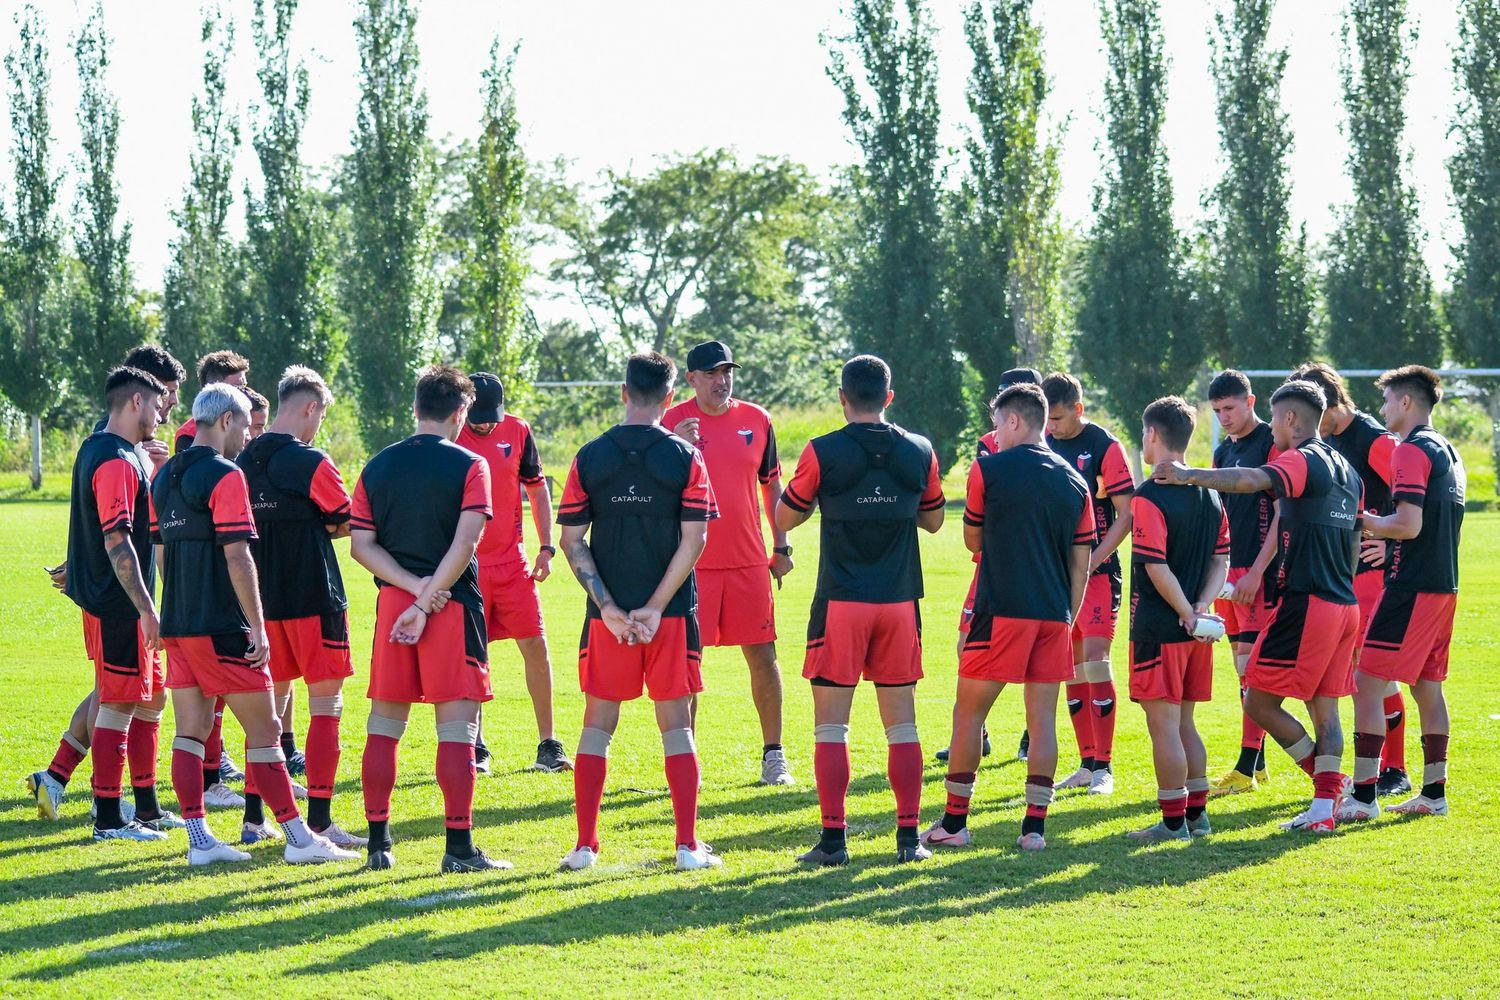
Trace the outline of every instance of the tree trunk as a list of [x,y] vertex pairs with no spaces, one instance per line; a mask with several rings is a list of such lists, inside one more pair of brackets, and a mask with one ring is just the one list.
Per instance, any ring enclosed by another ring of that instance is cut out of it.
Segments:
[[1500,390],[1492,389],[1485,392],[1483,399],[1488,414],[1492,423],[1492,458],[1496,464],[1496,469],[1500,469]]
[[41,418],[39,414],[34,414],[30,416],[31,426],[31,486],[33,490],[40,490],[42,483],[42,457]]

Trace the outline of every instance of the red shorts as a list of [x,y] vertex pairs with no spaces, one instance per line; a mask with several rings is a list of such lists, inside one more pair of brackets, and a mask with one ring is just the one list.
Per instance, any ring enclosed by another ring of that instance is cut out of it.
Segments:
[[1206,702],[1211,699],[1213,666],[1213,647],[1211,643],[1188,640],[1168,643],[1131,642],[1130,661],[1129,695],[1132,701],[1164,701],[1179,705],[1184,702]]
[[1090,576],[1087,582],[1081,610],[1072,627],[1072,641],[1078,641],[1084,638],[1103,638],[1113,641],[1118,614],[1121,603],[1121,582],[1107,573],[1098,573]]
[[1308,594],[1292,594],[1283,596],[1254,645],[1246,674],[1247,688],[1304,701],[1317,697],[1342,697],[1353,693],[1353,656],[1358,640],[1359,614],[1357,605],[1336,604]]
[[237,632],[223,635],[170,637],[164,639],[170,670],[168,687],[172,689],[198,688],[205,697],[217,697],[228,694],[272,690],[272,678],[268,667],[252,668],[246,654],[249,649],[249,634]]
[[977,591],[978,574],[979,572],[976,557],[976,565],[971,579],[971,583],[961,611],[959,626],[959,632],[965,632],[969,630],[974,611],[974,607]]
[[862,678],[883,686],[902,686],[914,684],[923,676],[920,617],[916,601],[885,604],[815,599],[811,607],[803,677],[818,683],[848,687],[856,686]]
[[150,701],[164,685],[165,679],[160,652],[147,648],[138,619],[102,619],[82,611],[85,653],[95,666],[95,684],[100,694],[100,703],[111,704]]
[[1457,595],[1452,593],[1423,593],[1386,589],[1372,617],[1365,638],[1358,669],[1365,674],[1410,685],[1420,681],[1444,681],[1448,675],[1449,652],[1455,618]]
[[1072,680],[1075,671],[1071,627],[1066,622],[999,617],[976,615],[961,654],[958,673],[962,677],[1005,683],[1061,683]]
[[[1244,604],[1224,599],[1217,599],[1214,603],[1214,610],[1224,620],[1227,639],[1232,643],[1253,643],[1265,626],[1271,610],[1265,599],[1265,584],[1263,579],[1252,603]],[[1226,583],[1233,585],[1247,574],[1248,566],[1229,569]]]
[[639,698],[644,691],[652,701],[666,701],[686,697],[704,690],[701,674],[701,649],[695,620],[690,617],[662,617],[656,634],[650,643],[633,645],[618,641],[601,619],[587,618],[580,644],[579,661],[580,688],[586,694],[610,701],[623,702]]
[[310,684],[350,677],[354,674],[350,651],[347,612],[339,611],[324,615],[265,622],[271,650],[270,673],[274,682],[288,682],[299,678]]
[[489,642],[507,639],[525,639],[544,635],[544,628],[536,582],[530,578],[530,566],[523,560],[479,566],[478,580],[485,611],[486,637]]
[[698,622],[703,646],[740,646],[774,642],[776,637],[772,582],[768,567],[762,564],[728,569],[699,569],[695,570],[698,598]]
[[1369,571],[1355,575],[1354,589],[1360,612],[1360,636],[1363,641],[1376,607],[1380,602],[1384,587],[1384,571]]
[[377,601],[368,692],[369,699],[402,703],[441,703],[462,700],[484,702],[492,699],[482,612],[453,599],[440,611],[429,617],[419,641],[411,646],[391,642],[390,634],[395,621],[414,603],[411,595],[397,587],[382,586]]

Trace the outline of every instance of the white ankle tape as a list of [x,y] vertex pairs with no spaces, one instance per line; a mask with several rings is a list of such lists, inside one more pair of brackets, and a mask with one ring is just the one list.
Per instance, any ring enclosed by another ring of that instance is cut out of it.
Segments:
[[1210,783],[1205,775],[1200,777],[1191,777],[1186,779],[1185,787],[1188,792],[1207,792],[1210,788]]
[[815,743],[848,743],[849,726],[845,724],[820,724],[815,727]]
[[268,747],[247,747],[245,753],[247,763],[262,763],[267,764],[284,763],[286,758],[284,753],[280,746],[272,746]]
[[975,790],[975,782],[960,782],[949,779],[945,779],[945,790],[950,794],[965,798],[972,798]]
[[1341,757],[1337,755],[1319,755],[1314,758],[1314,773],[1340,772],[1342,766]]
[[122,732],[127,731],[132,717],[131,712],[122,712],[100,705],[97,712],[95,722],[96,728],[107,729]]
[[1159,788],[1157,794],[1158,800],[1173,801],[1186,798],[1188,793],[1187,787],[1170,788]]
[[612,734],[604,730],[592,727],[585,727],[580,734],[578,744],[578,753],[597,757],[608,758],[610,745],[612,741]]
[[661,734],[662,743],[665,756],[672,756],[697,753],[693,731],[686,728],[664,730]]
[[376,715],[373,711],[369,716],[367,722],[367,734],[386,737],[399,741],[402,737],[407,726],[406,720]]
[[1438,782],[1445,782],[1447,775],[1447,761],[1438,761],[1431,763],[1425,764],[1423,772],[1423,785]]
[[63,733],[62,740],[81,754],[87,755],[90,749],[70,733]]
[[144,706],[138,705],[133,710],[132,715],[134,719],[147,723],[160,723],[163,715],[163,711],[150,709]]
[[315,716],[329,716],[337,718],[342,716],[343,702],[341,693],[329,696],[310,696],[309,701],[309,714]]
[[1401,690],[1399,682],[1394,681],[1390,681],[1387,686],[1385,693],[1386,698],[1387,697],[1400,694]]
[[1378,779],[1380,768],[1380,757],[1369,758],[1356,756],[1354,763],[1354,769],[1353,778],[1356,783],[1374,781]]
[[1077,669],[1084,679],[1091,683],[1103,683],[1113,680],[1110,660],[1105,659],[1082,662]]
[[886,728],[885,732],[888,744],[920,743],[916,722],[910,723],[900,723]]
[[1284,749],[1294,761],[1300,762],[1314,752],[1315,744],[1311,737],[1305,733],[1300,740]]
[[436,723],[436,732],[439,743],[475,744],[480,729],[477,723],[460,720]]
[[203,743],[193,739],[181,736],[174,738],[172,746],[174,752],[180,750],[202,759],[205,757],[205,747]]
[[1050,786],[1044,786],[1028,783],[1025,787],[1025,801],[1028,805],[1041,806],[1048,806],[1052,803],[1054,796],[1054,788]]

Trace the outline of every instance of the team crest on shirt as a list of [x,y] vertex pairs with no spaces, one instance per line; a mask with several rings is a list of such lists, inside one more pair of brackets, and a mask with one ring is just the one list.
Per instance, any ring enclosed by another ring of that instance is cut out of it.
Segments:
[[504,457],[508,459],[511,455],[513,447],[512,443],[504,440],[500,445]]
[[737,432],[747,446],[751,445],[753,438],[753,430],[745,428],[740,428]]
[[1092,456],[1091,452],[1085,452],[1078,455],[1076,460],[1078,469],[1081,473],[1087,470],[1088,464],[1091,460]]

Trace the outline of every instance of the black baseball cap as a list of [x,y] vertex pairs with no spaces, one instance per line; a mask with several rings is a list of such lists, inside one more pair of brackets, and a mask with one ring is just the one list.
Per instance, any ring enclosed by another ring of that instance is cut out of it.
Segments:
[[1013,368],[1003,373],[1000,378],[997,391],[1002,391],[1014,385],[1021,384],[1031,384],[1040,385],[1043,378],[1035,368]]
[[468,412],[467,422],[473,424],[498,423],[501,419],[500,411],[503,406],[505,397],[503,384],[497,376],[489,373],[475,373],[469,376],[475,390],[475,399]]
[[710,371],[724,364],[734,368],[742,367],[734,362],[729,347],[718,341],[709,341],[696,346],[689,351],[686,361],[687,371]]

